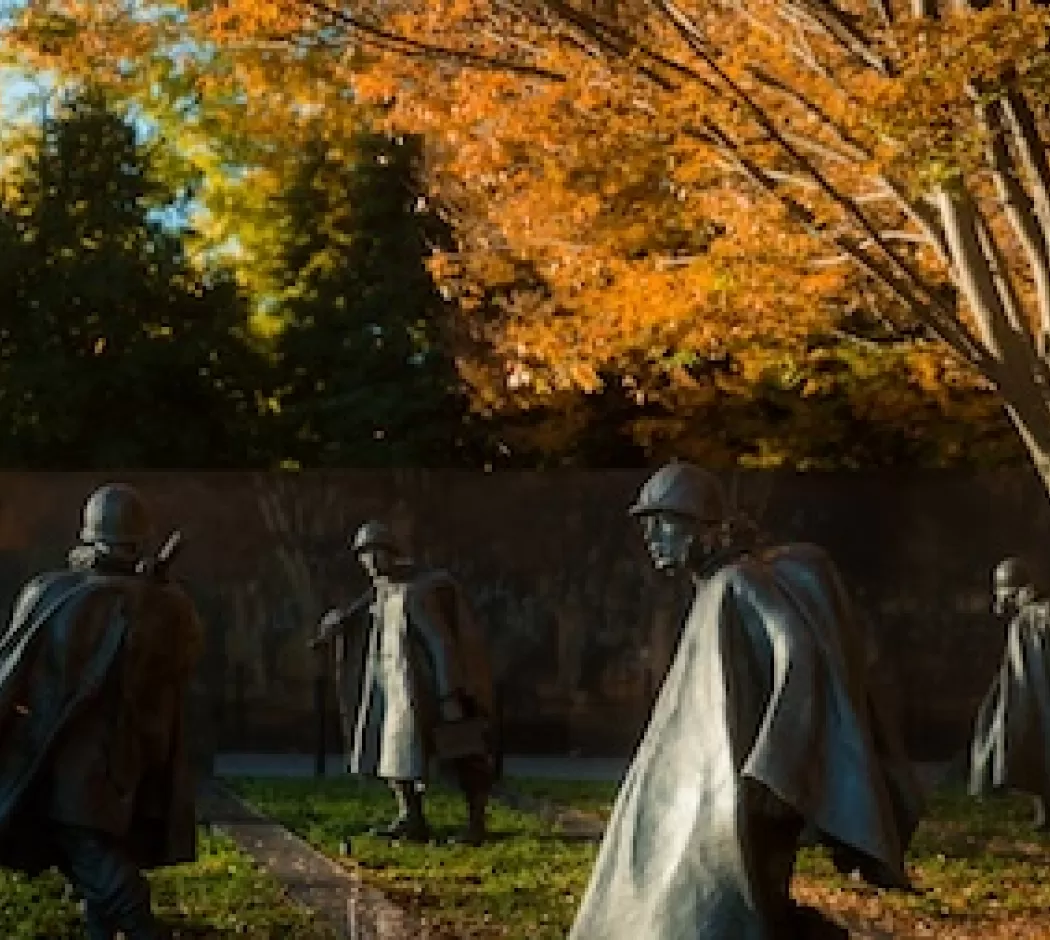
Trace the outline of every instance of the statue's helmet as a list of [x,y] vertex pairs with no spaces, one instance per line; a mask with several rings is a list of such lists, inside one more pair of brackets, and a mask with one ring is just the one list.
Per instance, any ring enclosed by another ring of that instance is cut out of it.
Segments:
[[674,462],[663,467],[650,477],[641,490],[636,500],[629,510],[630,515],[640,517],[666,512],[686,517],[700,523],[719,523],[726,520],[728,512],[727,501],[722,484],[714,474],[687,462]]
[[99,543],[116,546],[140,547],[150,536],[150,524],[149,515],[144,502],[136,490],[128,486],[116,484],[109,484],[96,489],[87,500],[83,508],[80,540],[86,544]]
[[380,521],[372,520],[360,526],[350,541],[349,546],[354,553],[359,553],[372,549],[385,549],[391,552],[398,552],[397,542],[390,527]]
[[1015,590],[1031,586],[1034,582],[1031,570],[1027,562],[1022,558],[1014,556],[1003,560],[994,568],[993,579],[995,587],[1004,590]]

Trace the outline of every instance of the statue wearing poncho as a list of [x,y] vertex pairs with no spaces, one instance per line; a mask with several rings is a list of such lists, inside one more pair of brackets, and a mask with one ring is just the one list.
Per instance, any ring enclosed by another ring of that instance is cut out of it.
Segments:
[[832,850],[837,865],[883,887],[908,887],[902,856],[920,816],[921,799],[897,737],[875,707],[865,675],[862,641],[841,582],[827,554],[815,546],[794,545],[759,553],[732,544],[721,486],[714,477],[688,464],[670,464],[649,480],[632,512],[643,520],[647,545],[658,569],[690,569],[696,584],[696,598],[645,735],[620,790],[570,940],[694,940],[782,940],[816,934],[846,935],[814,911],[794,906],[788,894],[795,856],[806,827]]
[[971,748],[970,793],[979,797],[998,790],[1015,790],[1033,795],[1035,803],[1035,827],[1042,830],[1048,829],[1047,804],[1050,799],[1050,604],[1037,587],[1026,562],[1018,558],[1007,558],[993,572],[994,609],[997,614],[1012,616],[1002,663],[978,713]]

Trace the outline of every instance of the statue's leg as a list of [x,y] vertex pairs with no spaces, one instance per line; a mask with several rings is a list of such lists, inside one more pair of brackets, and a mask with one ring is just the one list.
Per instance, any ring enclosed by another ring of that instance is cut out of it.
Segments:
[[492,788],[492,771],[488,757],[484,755],[474,755],[455,760],[455,768],[458,782],[466,800],[468,812],[468,823],[466,828],[454,841],[469,845],[477,846],[483,844],[487,836],[486,813],[488,799]]
[[88,933],[92,940],[110,940],[120,930],[127,940],[160,940],[165,934],[152,912],[148,882],[118,842],[107,834],[83,827],[55,825],[55,841],[61,853],[63,872],[84,899]]
[[746,856],[756,904],[766,922],[769,936],[778,940],[846,940],[849,932],[829,920],[817,909],[795,903],[790,894],[790,886],[798,850],[804,841],[812,840],[816,833],[794,809],[761,785],[749,781],[745,791],[746,807]]
[[1047,816],[1047,796],[1035,796],[1033,799],[1033,826],[1036,830],[1043,831],[1050,829],[1050,823]]
[[398,807],[398,816],[389,826],[376,831],[376,834],[389,838],[417,842],[426,842],[429,838],[429,828],[426,822],[423,806],[423,797],[415,780],[387,780],[388,784],[395,797]]

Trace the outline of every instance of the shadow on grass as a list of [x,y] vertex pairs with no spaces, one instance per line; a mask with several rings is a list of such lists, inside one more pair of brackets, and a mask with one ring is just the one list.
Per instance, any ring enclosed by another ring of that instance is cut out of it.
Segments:
[[[149,874],[157,916],[179,937],[215,940],[246,936],[267,940],[293,936],[302,940],[319,940],[331,937],[331,933],[312,924],[309,913],[287,902],[279,885],[261,873],[227,839],[201,831],[199,861]],[[83,921],[77,903],[66,896],[66,880],[52,871],[33,879],[0,870],[0,936],[8,940],[84,940]]]

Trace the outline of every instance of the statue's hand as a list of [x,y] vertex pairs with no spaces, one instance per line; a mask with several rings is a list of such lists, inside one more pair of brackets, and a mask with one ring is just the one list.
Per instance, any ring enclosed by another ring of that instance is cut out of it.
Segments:
[[333,629],[341,624],[343,617],[343,611],[338,608],[333,608],[324,614],[320,623],[321,629]]

